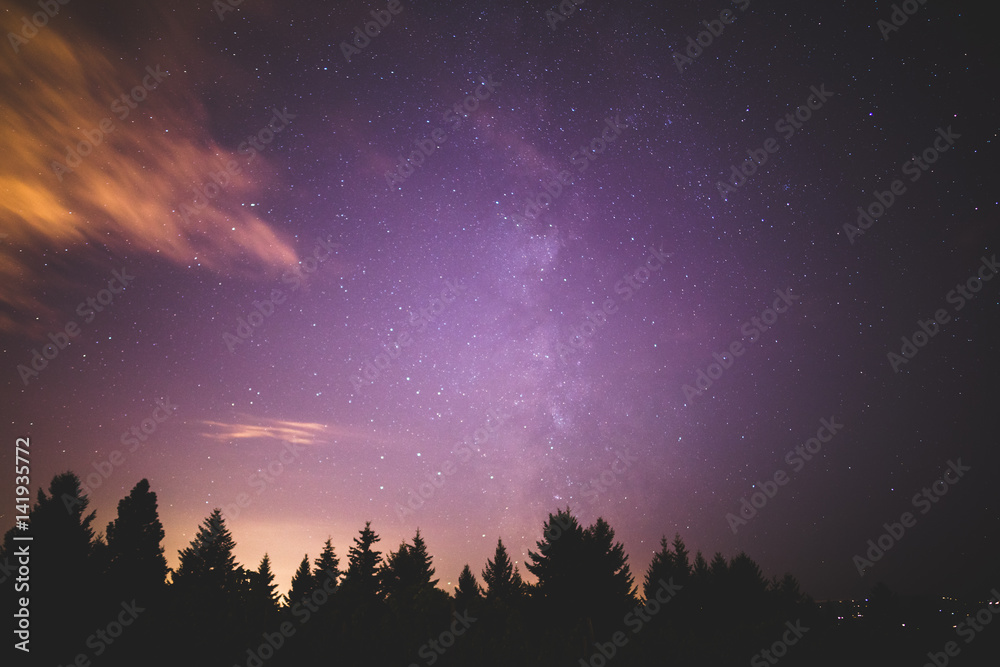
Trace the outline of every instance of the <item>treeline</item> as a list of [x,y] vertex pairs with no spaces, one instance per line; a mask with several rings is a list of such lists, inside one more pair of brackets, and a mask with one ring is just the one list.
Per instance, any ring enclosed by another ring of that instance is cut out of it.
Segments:
[[431,555],[418,529],[412,539],[383,554],[370,522],[357,533],[343,563],[329,539],[312,560],[305,555],[286,594],[279,594],[266,552],[253,570],[235,562],[233,538],[219,509],[208,516],[189,545],[180,552],[176,572],[167,568],[156,496],[144,478],[118,504],[117,517],[100,536],[77,475],[68,472],[54,477],[47,493],[40,490],[30,515],[30,590],[17,590],[17,553],[26,543],[12,539],[23,531],[9,530],[0,551],[5,601],[15,610],[15,597],[30,596],[31,663],[53,665],[190,665],[259,667],[277,665],[550,665],[775,664],[828,664],[831,626],[790,575],[769,580],[744,552],[728,560],[718,553],[709,561],[699,552],[692,556],[679,536],[663,541],[640,582],[635,579],[621,544],[603,518],[585,527],[566,509],[549,515],[525,567],[538,581],[527,585],[500,540],[478,575],[466,564],[452,593],[438,589]]

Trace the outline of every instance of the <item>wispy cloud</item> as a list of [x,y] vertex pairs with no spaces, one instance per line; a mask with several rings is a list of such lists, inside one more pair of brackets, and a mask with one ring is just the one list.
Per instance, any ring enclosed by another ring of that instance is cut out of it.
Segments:
[[215,441],[228,443],[241,440],[271,440],[306,445],[314,445],[345,441],[374,441],[378,439],[375,435],[344,426],[253,417],[248,415],[237,415],[238,421],[232,423],[204,420],[198,423],[208,427],[201,435]]
[[[0,304],[17,314],[13,317],[0,317],[0,331],[31,331],[30,323],[49,314],[41,295],[52,272],[40,258],[58,251],[70,262],[105,262],[110,255],[147,255],[182,266],[199,266],[224,275],[278,274],[298,260],[292,243],[243,203],[257,194],[271,177],[262,157],[249,164],[246,156],[218,144],[209,133],[209,116],[195,93],[195,82],[184,66],[115,57],[113,47],[68,21],[53,21],[15,55],[9,52],[0,59],[0,143],[5,149],[0,165],[0,215],[7,237],[0,246]],[[209,182],[209,174],[222,172],[231,159],[242,168],[214,198],[198,200],[208,205],[187,220],[180,216],[181,205],[192,206],[193,187]],[[57,176],[52,162],[67,163],[66,153],[87,139],[85,132],[99,142],[70,172]],[[139,102],[131,109],[121,102],[121,96],[150,80],[146,66],[169,73]],[[20,11],[0,11],[0,35],[20,31]],[[108,133],[99,131],[102,121],[112,124]]]

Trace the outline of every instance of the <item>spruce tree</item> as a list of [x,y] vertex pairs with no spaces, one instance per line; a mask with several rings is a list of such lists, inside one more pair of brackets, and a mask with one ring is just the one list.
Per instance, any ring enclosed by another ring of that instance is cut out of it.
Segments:
[[124,596],[134,595],[146,599],[164,587],[168,569],[162,544],[165,534],[157,513],[157,496],[150,489],[148,480],[143,479],[138,482],[129,495],[118,502],[118,518],[107,525],[107,546],[109,566],[113,578]]
[[328,579],[333,579],[333,587],[338,583],[341,575],[339,567],[339,558],[336,556],[332,541],[329,537],[324,546],[320,555],[314,562],[314,567],[313,576],[317,586],[323,586]]
[[372,548],[381,539],[370,529],[370,520],[354,539],[354,544],[348,552],[348,568],[342,585],[345,593],[349,595],[357,602],[367,602],[379,599],[381,591],[379,573],[379,567],[382,561],[381,552]]
[[432,578],[435,573],[435,569],[431,566],[432,560],[427,550],[426,545],[422,537],[418,528],[414,537],[412,545],[410,549],[410,557],[413,563],[415,575],[415,583],[422,588],[432,588],[437,585],[439,580]]
[[482,591],[469,565],[466,564],[458,579],[458,586],[455,588],[454,595],[456,606],[460,609],[464,610],[477,603],[482,599]]
[[279,598],[275,577],[272,570],[269,555],[265,553],[256,572],[251,572],[250,581],[250,600],[253,607],[263,614],[270,615],[278,610]]
[[488,559],[482,575],[486,591],[485,596],[487,600],[501,599],[510,600],[518,596],[521,591],[520,576],[515,580],[516,569],[509,557],[501,538],[498,538],[497,546],[492,560]]
[[190,545],[179,552],[180,564],[173,578],[174,583],[184,590],[192,592],[197,591],[199,597],[209,600],[236,602],[242,595],[246,578],[242,567],[237,565],[233,552],[236,544],[226,525],[220,509],[216,508],[205,520]]
[[316,588],[316,583],[310,568],[310,563],[307,553],[292,578],[290,591],[287,597],[289,606],[293,606],[309,596]]
[[659,552],[655,552],[646,573],[643,584],[643,591],[644,597],[648,600],[653,595],[660,586],[659,582],[661,579],[667,582],[674,572],[674,554],[665,536],[661,537]]
[[541,598],[572,608],[576,599],[586,595],[580,588],[581,578],[579,574],[580,558],[584,550],[584,530],[567,506],[566,510],[558,510],[555,515],[550,513],[547,520],[543,525],[543,538],[537,542],[538,552],[528,551],[529,562],[524,563],[527,570],[537,578],[536,591]]

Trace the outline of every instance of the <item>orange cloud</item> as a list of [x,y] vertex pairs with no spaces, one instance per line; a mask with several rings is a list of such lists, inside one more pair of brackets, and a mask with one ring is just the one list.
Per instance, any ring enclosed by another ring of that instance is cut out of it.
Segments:
[[240,414],[237,422],[232,423],[204,420],[199,423],[210,428],[200,433],[203,437],[219,442],[227,443],[238,440],[254,440],[267,439],[306,445],[321,444],[343,440],[370,441],[379,440],[375,435],[344,426],[253,417]]
[[[245,157],[216,143],[209,134],[207,115],[182,67],[156,62],[123,65],[130,59],[113,57],[114,49],[88,33],[78,33],[66,15],[59,14],[15,54],[9,52],[0,59],[0,145],[5,150],[0,165],[0,232],[7,235],[0,244],[0,304],[15,314],[0,314],[0,331],[30,331],[32,322],[52,317],[51,309],[38,298],[39,286],[53,287],[47,263],[38,259],[59,251],[70,264],[98,261],[97,248],[119,255],[147,254],[183,266],[197,265],[227,275],[279,274],[298,260],[290,241],[242,203],[258,193],[266,180],[264,158],[248,163]],[[188,221],[180,215],[181,204],[191,206],[196,194],[192,189],[209,181],[209,173],[223,171],[231,159],[242,168],[216,197]],[[132,108],[119,101],[137,86],[154,83],[145,67],[167,74]],[[0,7],[0,35],[20,31],[22,10]],[[73,170],[57,176],[52,162],[67,164],[68,151],[97,143]]]

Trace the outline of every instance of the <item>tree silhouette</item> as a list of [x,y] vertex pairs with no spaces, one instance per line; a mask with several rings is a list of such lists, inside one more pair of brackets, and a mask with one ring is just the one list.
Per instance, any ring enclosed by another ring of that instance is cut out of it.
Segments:
[[[27,522],[30,536],[30,590],[21,586],[15,593],[15,577],[18,572],[18,550],[27,546],[25,542],[13,540],[15,536],[24,536],[24,531],[12,528],[5,534],[2,552],[4,562],[13,562],[12,572],[4,578],[10,588],[9,595],[2,596],[6,604],[30,592],[31,625],[37,629],[49,629],[43,634],[34,631],[31,647],[32,658],[44,662],[56,662],[67,656],[64,652],[82,645],[87,634],[94,630],[89,625],[94,614],[100,611],[104,600],[98,575],[100,571],[95,555],[95,537],[92,527],[96,514],[88,511],[89,499],[83,491],[78,477],[72,471],[54,475],[47,493],[39,487],[34,506],[30,509]],[[48,639],[39,642],[40,636]]]
[[672,542],[674,556],[673,560],[674,566],[674,571],[673,575],[676,581],[682,585],[687,583],[691,573],[690,554],[678,532]]
[[339,567],[339,558],[336,556],[332,541],[329,537],[324,545],[319,557],[315,561],[313,575],[317,585],[322,585],[329,578],[333,579],[334,584],[338,583],[341,575]]
[[[548,515],[537,551],[530,551],[526,566],[539,582],[526,587],[501,537],[482,571],[482,587],[468,564],[463,567],[452,597],[438,587],[431,555],[420,531],[385,558],[374,547],[380,541],[368,522],[354,539],[341,585],[331,596],[318,590],[341,577],[339,560],[329,537],[314,562],[304,556],[292,580],[288,607],[281,609],[270,556],[265,552],[256,571],[246,571],[234,559],[235,544],[219,509],[211,512],[180,556],[180,564],[168,585],[156,496],[144,478],[118,504],[117,518],[107,524],[107,541],[92,532],[95,516],[75,474],[55,475],[47,491],[41,489],[29,517],[32,535],[31,625],[36,634],[31,653],[47,664],[72,664],[83,646],[94,650],[93,632],[123,612],[122,602],[159,589],[159,603],[137,602],[147,612],[100,655],[102,665],[162,664],[263,665],[319,664],[335,655],[346,664],[385,665],[422,664],[539,667],[555,664],[600,664],[599,653],[619,667],[649,664],[737,664],[785,634],[787,621],[816,629],[781,664],[840,665],[855,655],[869,656],[868,664],[889,664],[912,648],[913,638],[937,630],[950,633],[949,619],[940,619],[941,599],[916,600],[894,594],[881,584],[872,591],[866,613],[854,619],[847,607],[814,605],[790,573],[767,580],[751,557],[742,551],[730,560],[717,552],[709,564],[700,550],[692,558],[681,537],[662,538],[641,583],[645,601],[639,603],[627,556],[608,522],[601,518],[585,529],[567,508]],[[12,614],[18,542],[11,528],[0,546],[0,606]],[[682,586],[666,603],[658,595],[666,581]],[[611,642],[613,633],[631,630],[625,645]]]
[[432,588],[437,585],[438,580],[432,578],[436,570],[431,566],[432,560],[427,550],[426,545],[422,537],[419,528],[416,531],[410,551],[410,556],[414,565],[417,579],[416,580],[417,586]]
[[498,538],[497,546],[492,560],[488,559],[482,575],[485,586],[485,598],[491,601],[497,599],[512,600],[520,596],[523,591],[523,585],[520,576],[508,555],[501,538]]
[[566,637],[567,646],[577,646],[579,651],[593,645],[598,636],[604,638],[621,626],[624,613],[636,602],[634,584],[623,546],[614,541],[614,532],[602,517],[584,530],[568,508],[550,516],[543,526],[543,540],[538,542],[539,553],[529,551],[528,570],[538,578],[535,590],[551,632]]
[[706,582],[709,576],[709,565],[705,559],[701,551],[699,550],[696,555],[692,569],[692,578],[704,582]]
[[293,605],[300,602],[312,593],[316,588],[316,581],[311,571],[308,555],[306,554],[295,572],[291,581],[291,589],[287,596],[289,606]]
[[363,603],[377,600],[381,592],[379,572],[379,567],[382,561],[381,552],[372,548],[381,539],[370,528],[370,520],[354,539],[354,544],[348,552],[348,567],[343,583],[344,592],[355,601]]
[[636,592],[633,579],[623,545],[614,541],[615,532],[604,519],[599,517],[585,532],[585,543],[590,561],[588,565],[593,570],[588,574],[593,577],[592,588],[601,604],[623,608],[632,603]]
[[215,604],[237,604],[242,596],[246,579],[243,569],[236,562],[233,554],[235,543],[226,525],[220,509],[216,508],[205,520],[190,545],[179,552],[180,561],[179,566],[173,577],[174,583],[187,592],[198,591],[200,597]]
[[483,594],[481,589],[469,565],[466,563],[458,579],[458,585],[454,590],[454,597],[456,606],[460,609],[467,609],[472,607],[482,600]]
[[107,546],[109,566],[124,596],[133,595],[149,601],[164,586],[168,569],[162,544],[165,534],[157,513],[157,496],[150,489],[148,480],[143,479],[138,482],[129,495],[118,502],[118,518],[107,525]]
[[550,513],[547,520],[543,525],[543,538],[536,543],[539,549],[538,553],[528,550],[529,561],[524,565],[538,580],[536,587],[539,597],[552,600],[562,600],[568,605],[575,600],[581,599],[585,594],[580,590],[581,578],[578,573],[580,566],[580,558],[584,550],[584,531],[567,506],[567,510],[560,510],[554,515]]
[[643,591],[644,597],[648,599],[652,595],[659,586],[660,579],[667,580],[674,574],[674,555],[665,536],[661,537],[660,550],[655,552],[646,573],[643,584]]
[[418,529],[411,546],[402,542],[397,552],[390,553],[379,573],[383,593],[387,600],[392,602],[398,614],[403,606],[413,611],[422,604],[427,604],[426,596],[434,590],[438,580],[432,578],[435,571],[431,564],[431,558],[427,552],[426,545]]
[[272,617],[279,607],[279,597],[274,575],[271,566],[269,555],[265,553],[256,571],[250,573],[250,589],[249,593],[250,603],[257,612],[266,619]]

